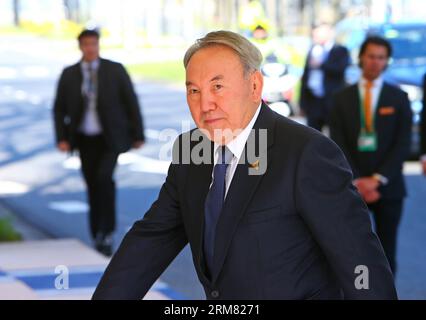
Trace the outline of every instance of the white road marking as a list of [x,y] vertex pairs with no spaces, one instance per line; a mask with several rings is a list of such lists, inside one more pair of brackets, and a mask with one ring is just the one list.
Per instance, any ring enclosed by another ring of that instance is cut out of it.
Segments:
[[24,194],[30,191],[30,187],[26,185],[18,182],[10,181],[0,181],[0,195],[17,195]]
[[23,68],[22,71],[23,76],[27,77],[28,78],[44,78],[49,76],[50,72],[48,68],[44,66],[39,66],[35,65],[33,66],[28,66]]
[[74,201],[60,201],[50,202],[48,206],[49,208],[54,210],[63,212],[67,214],[78,214],[85,213],[87,212],[89,208],[87,204],[87,203],[80,201],[72,200]]
[[15,68],[7,67],[0,67],[0,79],[5,79],[3,80],[12,79],[16,79],[18,76],[18,72]]
[[167,174],[168,169],[170,165],[170,161],[167,161],[150,158],[149,157],[136,155],[134,154],[130,156],[125,154],[122,154],[119,159],[119,164],[129,164],[129,168],[131,171],[138,172],[156,173],[161,174]]
[[81,162],[79,157],[77,156],[70,156],[72,157],[68,157],[63,163],[63,167],[66,169],[73,170],[79,170],[81,167]]

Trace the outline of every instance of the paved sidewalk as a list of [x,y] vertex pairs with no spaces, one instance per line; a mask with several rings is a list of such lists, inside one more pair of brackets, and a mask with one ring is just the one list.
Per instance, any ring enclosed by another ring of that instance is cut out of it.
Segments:
[[[81,300],[90,299],[107,265],[109,260],[78,240],[72,239],[56,239],[52,240],[27,241],[0,244],[0,300],[56,300],[61,299],[72,300],[76,299]],[[165,284],[161,282],[156,282],[144,299],[152,300],[185,299],[180,295],[174,292]]]
[[[24,241],[12,242],[0,242],[0,300],[86,300],[90,299],[110,259],[100,254],[77,239],[54,239],[47,234],[36,228],[15,214],[6,207],[0,203],[0,219],[6,218],[10,220],[15,230],[22,235]],[[173,291],[163,282],[157,281],[146,296],[146,300],[154,300],[185,299],[185,297]]]

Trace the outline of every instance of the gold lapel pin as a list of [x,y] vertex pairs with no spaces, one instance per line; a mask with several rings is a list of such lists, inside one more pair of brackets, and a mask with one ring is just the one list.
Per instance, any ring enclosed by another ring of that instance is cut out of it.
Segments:
[[250,169],[251,168],[255,168],[253,169],[257,170],[259,169],[260,162],[261,161],[257,160],[254,162],[249,164]]

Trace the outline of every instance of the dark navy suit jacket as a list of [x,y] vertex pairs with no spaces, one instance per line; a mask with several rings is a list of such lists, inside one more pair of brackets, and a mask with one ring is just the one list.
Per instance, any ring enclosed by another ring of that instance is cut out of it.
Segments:
[[[124,239],[118,251],[113,258],[94,294],[93,299],[141,299],[154,282],[189,241],[195,267],[208,299],[339,299],[343,297],[351,299],[396,299],[393,277],[379,241],[372,231],[367,209],[352,184],[352,173],[340,149],[330,140],[314,130],[298,124],[279,115],[263,104],[254,126],[255,133],[262,129],[267,129],[267,169],[263,175],[248,175],[249,162],[238,164],[217,227],[214,260],[211,277],[207,276],[202,250],[205,199],[210,186],[213,164],[172,164],[158,198],[141,221],[136,222]],[[355,270],[360,264],[369,268],[369,289],[358,290],[355,285],[357,275]],[[183,141],[184,134],[178,141]]]
[[[115,152],[120,153],[125,152],[130,149],[133,142],[145,140],[144,133],[143,120],[140,111],[140,107],[129,76],[124,68],[121,64],[105,59],[100,59],[100,63],[98,71],[98,81],[97,110],[105,139],[110,149]],[[72,148],[78,148],[78,131],[85,109],[81,87],[83,79],[80,62],[64,69],[58,83],[57,91],[53,110],[56,138],[57,142],[65,140],[70,143]]]

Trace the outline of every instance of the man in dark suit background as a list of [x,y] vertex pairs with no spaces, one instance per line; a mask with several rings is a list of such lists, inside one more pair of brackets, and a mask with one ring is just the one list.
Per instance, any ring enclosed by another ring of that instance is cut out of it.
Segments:
[[331,137],[343,150],[352,168],[355,178],[354,183],[373,213],[377,232],[394,274],[396,270],[396,254],[397,232],[403,206],[403,199],[406,195],[406,190],[402,172],[404,160],[408,157],[411,137],[412,114],[407,94],[398,88],[383,81],[382,74],[386,67],[391,56],[391,46],[386,40],[378,37],[370,37],[365,40],[360,49],[359,58],[362,73],[362,77],[358,83],[344,89],[336,94],[330,118],[330,131]]
[[320,131],[328,124],[328,119],[332,95],[344,86],[344,72],[350,61],[349,55],[346,48],[335,43],[333,39],[333,31],[330,25],[326,24],[320,24],[313,29],[313,44],[308,53],[306,62],[301,82],[300,107],[307,117],[307,125]]
[[81,161],[83,175],[87,186],[90,209],[89,216],[91,234],[97,250],[107,255],[111,255],[112,245],[112,234],[115,228],[115,184],[113,178],[113,174],[119,154],[133,148],[140,148],[144,141],[143,124],[138,101],[129,76],[121,64],[100,58],[99,53],[99,33],[94,30],[85,30],[78,36],[79,46],[82,53],[82,61],[64,69],[59,81],[54,106],[54,117],[57,145],[60,151],[69,152],[78,149]]
[[[195,267],[208,299],[395,299],[396,295],[391,272],[378,239],[372,231],[367,209],[352,184],[352,173],[340,149],[326,137],[316,131],[278,115],[261,101],[263,78],[259,68],[263,57],[258,49],[244,37],[229,31],[216,31],[208,34],[189,48],[185,56],[187,100],[193,118],[198,128],[183,134],[176,141],[173,152],[173,160],[159,196],[142,220],[136,222],[127,234],[104,274],[94,294],[93,299],[141,299],[160,275],[186,244],[190,244]],[[361,269],[369,272],[362,285],[357,281]]]

